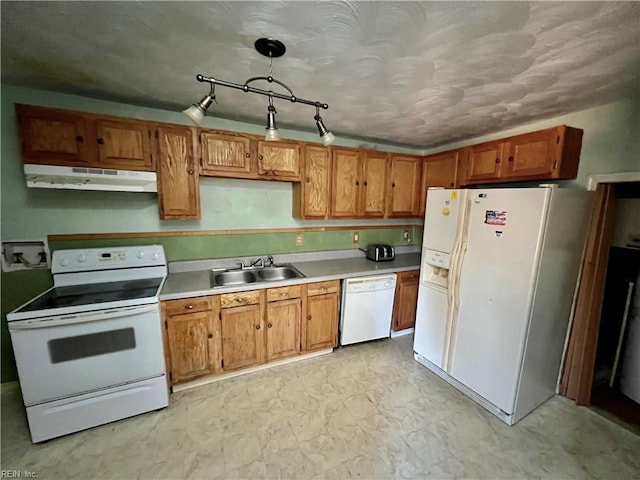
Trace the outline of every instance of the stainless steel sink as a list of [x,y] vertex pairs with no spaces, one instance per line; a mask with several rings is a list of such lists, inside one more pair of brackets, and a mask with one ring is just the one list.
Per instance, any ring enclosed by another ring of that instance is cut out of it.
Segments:
[[302,278],[305,276],[292,265],[288,264],[282,264],[269,267],[262,267],[238,269],[212,269],[210,272],[210,283],[212,288],[219,287],[248,284],[258,282],[268,282],[279,281],[296,278]]
[[284,266],[278,266],[262,268],[257,271],[257,274],[259,278],[265,281],[279,281],[294,278],[300,278],[304,276],[297,270],[293,266],[286,265]]
[[253,271],[245,270],[230,270],[228,271],[211,271],[211,284],[213,287],[218,286],[223,286],[238,285],[256,282],[256,276]]

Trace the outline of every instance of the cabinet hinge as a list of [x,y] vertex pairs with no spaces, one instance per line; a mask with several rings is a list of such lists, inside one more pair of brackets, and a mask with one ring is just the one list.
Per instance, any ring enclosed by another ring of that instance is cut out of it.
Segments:
[[166,320],[164,321],[165,329],[168,329],[168,322]]
[[554,171],[557,167],[557,161],[558,160],[554,161],[553,167]]
[[159,136],[157,129],[155,132],[155,137],[156,139],[160,137]]
[[221,363],[221,367],[224,368],[224,361],[222,358]]
[[173,381],[172,374],[171,372],[167,372],[169,373],[169,379],[171,383]]
[[218,315],[219,317],[220,322],[222,320],[221,316],[221,312],[220,311]]
[[560,138],[560,136],[557,136],[556,139],[556,143],[559,144]]

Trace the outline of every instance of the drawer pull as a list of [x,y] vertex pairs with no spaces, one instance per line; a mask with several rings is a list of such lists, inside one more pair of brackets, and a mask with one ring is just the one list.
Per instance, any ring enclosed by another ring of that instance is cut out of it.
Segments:
[[280,294],[281,297],[285,297],[288,296],[288,293],[284,292]]
[[310,316],[309,314],[307,317],[307,320],[311,320],[312,318],[311,314]]
[[247,300],[243,297],[238,297],[237,299],[236,297],[236,302],[241,303],[245,303],[246,301]]
[[256,325],[255,328],[256,330],[260,330],[260,325]]
[[268,323],[267,326],[268,328],[272,328],[272,324],[270,323]]
[[188,304],[190,305],[186,305],[184,308],[188,310],[192,310],[194,307],[194,305],[192,304]]
[[251,154],[248,152],[246,152],[245,155],[246,158],[250,158]]
[[208,336],[209,339],[213,338],[213,334],[211,333],[209,333]]

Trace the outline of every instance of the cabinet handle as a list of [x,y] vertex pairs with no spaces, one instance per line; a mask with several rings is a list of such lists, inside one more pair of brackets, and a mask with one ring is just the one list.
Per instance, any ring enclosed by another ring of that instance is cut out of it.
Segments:
[[454,182],[450,182],[450,186],[453,187],[454,186]]
[[104,143],[104,142],[103,138],[97,138],[97,143],[101,145],[105,144]]
[[311,320],[312,318],[311,314],[310,316],[309,314],[307,317],[307,320]]
[[188,170],[188,174],[191,175],[195,174],[194,173],[194,170],[190,169],[192,170]]
[[209,339],[213,338],[214,335],[211,333],[209,333],[208,336]]
[[322,287],[321,286],[320,291],[323,292],[327,291],[327,288],[326,287]]
[[238,297],[237,299],[236,297],[236,302],[241,303],[243,303],[247,300],[243,297]]
[[356,180],[355,185],[358,186],[360,185],[358,184],[360,184],[358,180]]
[[75,138],[76,142],[80,142],[79,143],[83,142],[83,140],[84,140],[82,136],[76,136]]
[[268,323],[267,326],[268,328],[272,328],[272,324],[270,323]]
[[285,297],[288,296],[288,293],[281,293],[280,295],[281,297]]
[[263,155],[259,155],[258,158],[259,160],[263,160]]
[[395,182],[393,182],[391,186],[393,187],[391,188],[395,188]]
[[364,184],[365,188],[367,185],[367,181],[365,181]]
[[500,163],[500,159],[498,158],[496,158],[495,163],[498,164]]
[[510,156],[508,159],[509,162],[513,162],[514,158],[513,156]]
[[260,328],[260,325],[256,325],[255,328],[257,330],[261,329]]
[[190,305],[186,305],[184,308],[188,310],[190,310],[194,308],[194,305],[192,304],[188,304]]
[[305,180],[308,184],[310,182],[310,178],[308,177],[306,177]]
[[246,158],[250,158],[250,156],[251,156],[249,152],[246,152],[245,155]]

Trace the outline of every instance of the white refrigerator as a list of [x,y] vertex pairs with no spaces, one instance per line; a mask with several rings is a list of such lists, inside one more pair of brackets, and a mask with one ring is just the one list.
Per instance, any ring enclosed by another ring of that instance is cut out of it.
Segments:
[[507,188],[463,190],[429,189],[427,197],[420,279],[414,339],[414,358],[509,424],[513,424],[553,395],[555,391],[574,294],[593,201],[593,192],[544,186],[536,188]]

